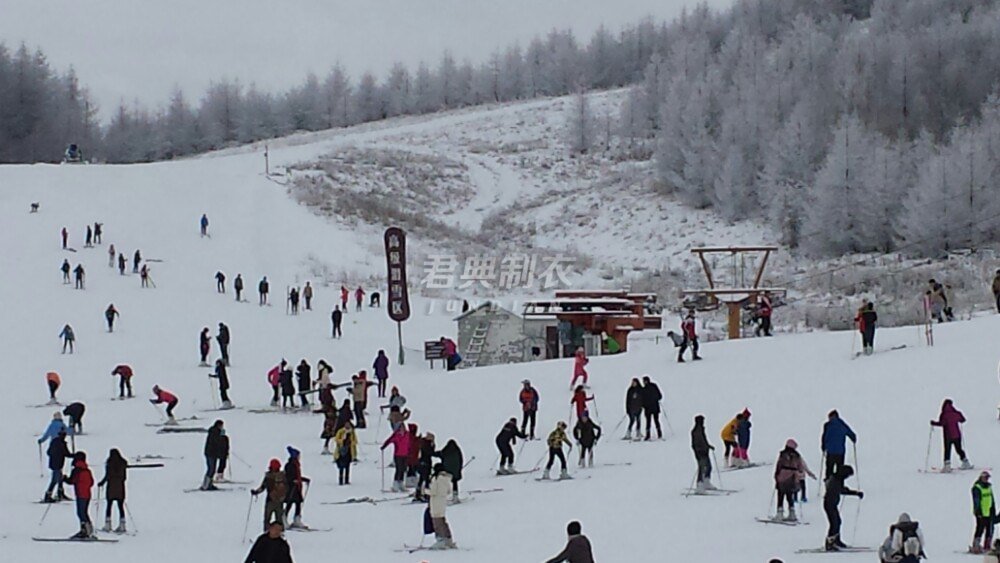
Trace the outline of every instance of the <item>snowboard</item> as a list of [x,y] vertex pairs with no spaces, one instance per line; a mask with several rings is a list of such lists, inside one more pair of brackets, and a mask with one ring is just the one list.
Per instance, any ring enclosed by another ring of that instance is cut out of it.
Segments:
[[32,537],[32,541],[45,542],[65,542],[88,543],[116,543],[120,540],[115,539],[95,538],[76,538],[72,537],[64,538],[54,538]]
[[755,519],[758,522],[766,524],[775,524],[789,526],[791,527],[804,525],[808,525],[810,523],[798,520],[794,521],[779,520],[775,518],[771,517],[767,518],[761,518],[759,517]]
[[828,551],[824,548],[809,548],[796,550],[795,554],[825,554],[848,553],[872,553],[876,552],[876,549],[868,547],[854,547],[850,546],[845,548],[840,548],[834,551]]

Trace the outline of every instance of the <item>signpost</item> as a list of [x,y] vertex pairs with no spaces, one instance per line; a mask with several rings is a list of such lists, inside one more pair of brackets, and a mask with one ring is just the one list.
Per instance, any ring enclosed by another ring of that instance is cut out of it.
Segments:
[[398,364],[403,366],[405,358],[401,330],[402,322],[408,319],[410,315],[410,309],[406,278],[406,255],[405,234],[403,230],[397,227],[389,227],[384,234],[384,240],[388,273],[388,302],[387,311],[390,318],[397,322],[397,332],[399,344],[398,359]]

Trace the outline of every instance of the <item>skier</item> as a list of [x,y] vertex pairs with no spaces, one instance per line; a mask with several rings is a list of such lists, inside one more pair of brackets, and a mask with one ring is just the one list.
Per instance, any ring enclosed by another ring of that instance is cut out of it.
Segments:
[[267,304],[267,299],[269,291],[269,283],[265,275],[260,281],[258,285],[259,301],[259,306],[263,306]]
[[111,519],[112,506],[116,504],[118,509],[119,519],[118,527],[114,529],[115,533],[121,534],[126,532],[126,517],[124,504],[126,495],[127,461],[120,453],[118,449],[111,449],[105,464],[105,475],[97,485],[99,489],[106,486],[105,496],[106,500],[105,521],[102,531],[112,532]]
[[133,264],[132,273],[138,273],[140,264],[142,259],[140,250],[137,249],[133,256]]
[[643,407],[643,389],[638,378],[633,378],[626,392],[625,408],[629,421],[627,432],[624,439],[632,439],[633,425],[635,429],[634,440],[640,440],[642,424],[641,418]]
[[[65,427],[57,431],[56,435],[50,440],[47,450],[48,462],[48,467],[51,473],[51,478],[42,501],[45,503],[53,503],[68,499],[64,492],[63,483],[63,470],[66,458],[71,457],[72,453],[66,443],[66,437],[67,433]],[[61,417],[59,420],[61,425]],[[41,444],[42,440],[38,442]]]
[[228,326],[222,322],[218,322],[218,334],[217,332],[216,340],[219,345],[221,358],[227,367],[230,365],[229,351],[230,337],[230,331]]
[[418,474],[420,462],[420,451],[422,440],[419,434],[419,430],[418,425],[411,423],[407,425],[408,436],[410,443],[410,447],[406,462],[406,475],[404,483],[406,488],[415,488],[418,481]]
[[1000,269],[998,269],[992,282],[992,287],[991,287],[994,298],[998,312],[1000,314]]
[[38,438],[37,442],[39,445],[50,439],[57,437],[60,432],[70,435],[74,433],[72,429],[66,426],[63,420],[63,414],[59,411],[54,411],[52,419],[41,436]]
[[461,362],[461,357],[457,349],[457,344],[452,339],[441,336],[440,341],[443,347],[443,352],[446,361],[447,371],[454,371],[459,363]]
[[118,364],[111,373],[112,376],[119,376],[119,399],[129,398],[133,397],[131,379],[133,375],[133,370],[128,364]]
[[375,385],[375,383],[367,381],[365,371],[361,370],[358,374],[352,377],[352,397],[354,402],[355,422],[356,428],[361,429],[366,428],[365,414],[365,410],[367,406],[367,394],[370,387]]
[[117,253],[114,244],[109,245],[108,253],[109,259],[108,266],[110,269],[114,267],[115,258]]
[[311,406],[306,395],[312,391],[311,371],[311,367],[305,359],[302,359],[296,369],[297,382],[298,386],[299,396],[303,409],[307,409]]
[[398,387],[393,386],[390,391],[389,403],[385,405],[380,406],[380,410],[391,409],[395,407],[399,409],[403,409],[407,401],[405,397],[400,394]]
[[384,350],[379,350],[373,364],[374,374],[377,382],[378,398],[385,398],[385,394],[387,385],[387,381],[389,377],[388,368],[389,364],[389,360]]
[[95,539],[93,524],[89,516],[89,508],[94,480],[86,461],[86,453],[78,450],[74,455],[73,467],[69,476],[64,479],[65,483],[73,484],[77,515],[80,522],[80,531],[72,537],[78,539]]
[[369,307],[380,307],[380,292],[372,292],[369,296]]
[[86,409],[85,405],[81,402],[74,402],[63,408],[63,413],[68,419],[68,425],[72,433],[78,435],[83,433],[82,423],[82,419],[85,413]]
[[70,274],[71,270],[71,266],[68,260],[69,259],[65,259],[60,268],[63,274],[63,284],[67,284],[71,283]]
[[85,271],[82,264],[78,264],[73,270],[75,283],[75,289],[85,289]]
[[549,434],[547,439],[548,451],[548,459],[547,464],[542,476],[543,480],[550,479],[550,471],[556,458],[560,459],[561,469],[559,479],[565,479],[570,478],[567,469],[566,459],[562,449],[562,444],[565,443],[568,447],[569,451],[572,451],[572,444],[567,437],[565,431],[567,426],[565,422],[559,421],[555,429]]
[[217,292],[222,294],[226,293],[225,286],[225,281],[226,277],[224,273],[220,271],[216,271],[215,278],[217,282]]
[[150,276],[150,269],[147,264],[143,264],[140,270],[139,275],[140,273],[141,287],[146,288],[153,285]]
[[516,473],[514,466],[515,459],[512,444],[516,443],[516,438],[527,439],[527,435],[517,429],[517,419],[512,417],[502,428],[495,438],[495,442],[500,454],[499,468],[496,475],[507,475]]
[[863,351],[864,355],[871,355],[874,351],[874,339],[878,317],[874,307],[874,302],[866,301],[856,318],[858,329],[861,334]]
[[266,527],[266,531],[257,538],[243,563],[293,563],[288,543],[282,535],[284,528],[283,521],[275,520]]
[[213,480],[214,483],[221,483],[230,482],[225,477],[225,472],[228,466],[230,451],[230,440],[224,427],[222,429],[218,438],[216,454],[218,455],[217,460],[216,474]]
[[317,364],[317,371],[318,377],[314,384],[321,389],[325,389],[328,385],[332,385],[330,377],[334,370],[324,359],[320,359]]
[[687,316],[682,321],[681,326],[683,338],[678,355],[678,363],[684,363],[683,354],[690,347],[692,351],[692,360],[701,360],[702,358],[698,355],[699,345],[696,329],[695,313],[693,309],[689,309]]
[[933,300],[939,307],[936,317],[939,322],[950,321],[954,321],[954,315],[946,294],[946,286],[938,282],[934,279],[929,279],[928,284],[931,291]]
[[94,222],[94,228],[93,232],[94,236],[94,242],[97,244],[102,244],[103,224],[98,222]]
[[617,354],[621,352],[621,347],[616,340],[606,333],[602,332],[601,336],[604,347],[604,353],[610,355]]
[[578,521],[572,521],[567,526],[568,541],[563,551],[544,563],[594,563],[594,559],[590,542],[588,538],[582,534],[581,525]]
[[431,480],[429,493],[430,499],[428,508],[431,518],[436,541],[430,549],[454,549],[458,546],[454,543],[450,527],[446,518],[446,509],[448,502],[448,493],[453,487],[453,477],[447,469],[444,463],[439,463],[434,466],[433,478]]
[[114,322],[116,317],[120,316],[119,312],[112,303],[105,311],[105,317],[107,322],[108,328],[108,332],[113,332]]
[[992,543],[993,535],[993,529],[996,519],[996,512],[992,488],[990,481],[991,474],[987,471],[983,471],[971,489],[973,514],[976,520],[973,543],[970,548],[970,552],[978,554],[988,551]]
[[242,300],[241,295],[244,288],[244,283],[241,274],[238,273],[234,280],[233,285],[235,293],[235,299],[238,303]]
[[660,415],[660,403],[662,395],[657,385],[651,381],[649,375],[644,375],[643,379],[642,396],[643,410],[645,414],[646,426],[646,432],[645,441],[651,440],[651,426],[655,423],[658,439],[663,439],[662,431],[659,419]]
[[63,227],[61,231],[62,247],[65,251],[68,247],[68,231],[66,227]]
[[304,300],[305,310],[311,310],[311,302],[313,294],[313,288],[308,280],[302,290],[302,296]]
[[856,496],[861,500],[864,496],[864,492],[851,489],[845,485],[844,481],[854,474],[854,469],[849,465],[843,465],[832,475],[826,478],[823,507],[828,521],[828,530],[825,545],[825,551],[837,551],[848,546],[840,540],[840,530],[842,522],[839,511],[839,503],[843,495]]
[[400,409],[398,406],[390,405],[390,411],[387,418],[391,429],[394,433],[398,428],[402,427],[404,422],[409,419],[411,413],[409,409]]
[[304,489],[311,482],[309,478],[302,475],[300,456],[300,451],[290,445],[285,448],[289,457],[284,467],[285,479],[287,486],[287,494],[284,511],[286,515],[291,513],[294,507],[294,515],[293,520],[289,527],[295,529],[309,529],[302,521],[301,512],[305,497]]
[[539,395],[536,389],[532,387],[530,380],[526,379],[521,381],[523,386],[519,394],[519,401],[521,405],[522,411],[521,434],[527,434],[529,440],[535,440],[535,434],[536,418],[539,400]]
[[349,292],[345,285],[340,287],[341,293],[341,308],[344,313],[346,313],[348,308],[348,300]]
[[88,224],[86,228],[85,243],[85,248],[89,248],[93,246],[93,232],[91,226]]
[[274,366],[267,374],[267,380],[272,389],[273,393],[271,403],[270,403],[272,407],[277,407],[279,402],[279,394],[281,374],[284,370],[287,363],[285,359],[282,359],[279,365]]
[[588,374],[585,366],[589,363],[589,359],[587,358],[583,347],[578,347],[575,353],[573,373],[573,376],[571,380],[571,389],[575,386],[578,378],[582,378],[583,382],[583,386],[587,386],[588,382]]
[[208,327],[204,327],[199,336],[200,366],[205,367],[209,365],[207,361],[210,352],[211,342],[210,330]]
[[340,309],[340,307],[335,305],[335,309],[331,312],[332,330],[332,334],[331,338],[342,338],[342,332],[341,328],[343,313]]
[[[777,507],[775,519],[784,521],[797,522],[794,504],[799,485],[804,475],[808,475],[814,479],[816,478],[807,465],[797,450],[797,442],[789,437],[785,444],[785,448],[780,452],[776,464],[774,476],[777,493]],[[788,513],[786,518],[783,507],[787,499]]]
[[879,549],[879,555],[882,563],[918,563],[920,559],[925,557],[923,549],[924,541],[917,521],[912,521],[908,513],[902,513],[899,517],[897,522],[891,525],[888,536]]
[[433,452],[433,456],[441,459],[441,463],[444,467],[451,477],[452,493],[452,502],[459,502],[459,483],[462,479],[463,461],[463,453],[454,439],[449,439],[442,450]]
[[393,461],[394,471],[392,488],[392,492],[404,492],[405,488],[404,481],[407,464],[407,459],[409,455],[410,441],[408,433],[405,427],[400,424],[384,442],[379,449],[383,451],[391,444],[393,447]]
[[579,419],[584,411],[586,410],[586,403],[590,401],[594,401],[594,396],[587,397],[585,390],[583,385],[578,385],[575,390],[571,399],[570,404],[574,406],[576,418]]
[[118,267],[120,275],[124,276],[127,265],[127,260],[123,253],[119,253],[118,258]]
[[221,405],[221,409],[232,409],[233,405],[230,400],[228,394],[228,390],[230,386],[226,364],[222,358],[216,360],[214,372],[208,374],[210,377],[218,379]]
[[762,334],[765,336],[772,336],[771,331],[771,319],[773,307],[771,293],[766,290],[760,297],[757,306],[756,315],[759,322],[754,334],[758,337]]
[[295,409],[295,403],[294,399],[295,393],[295,389],[292,369],[287,369],[287,364],[283,364],[284,368],[280,371],[279,382],[281,389],[282,400],[281,405],[283,410],[287,408]]
[[856,445],[857,437],[853,430],[839,416],[838,410],[833,409],[828,414],[828,421],[824,423],[821,441],[821,449],[825,458],[825,478],[828,479],[837,472],[840,467],[844,465],[846,450],[846,439],[848,438]]
[[951,472],[951,451],[953,446],[962,461],[961,469],[966,470],[974,468],[967,460],[966,454],[962,447],[962,434],[960,424],[966,421],[964,415],[954,407],[952,399],[946,399],[943,403],[938,420],[929,422],[933,426],[943,427],[944,453],[944,466],[941,472]]
[[299,297],[299,293],[298,288],[292,287],[288,294],[288,299],[290,306],[290,311],[292,315],[298,315]]
[[737,467],[746,467],[750,465],[748,454],[752,424],[750,421],[751,413],[746,407],[740,415],[736,428],[737,446],[735,450],[736,464]]
[[74,354],[75,333],[70,325],[66,324],[59,335],[59,337],[63,339],[62,354],[65,354],[68,346],[69,349],[69,353]]
[[46,375],[46,381],[50,396],[50,399],[47,404],[52,405],[59,405],[58,401],[56,397],[56,394],[61,384],[61,379],[58,373],[50,371]]
[[284,520],[283,506],[287,495],[287,485],[280,461],[273,457],[269,463],[268,470],[265,474],[260,486],[250,491],[252,496],[256,496],[263,492],[267,492],[264,510],[264,530],[268,529],[272,521],[283,524]]
[[707,490],[716,490],[716,487],[712,484],[711,479],[712,466],[710,458],[710,451],[716,449],[708,441],[705,433],[704,420],[704,415],[697,415],[694,420],[694,425],[691,431],[691,446],[695,456],[698,465],[696,481],[696,488],[697,492],[703,492]]
[[176,425],[177,423],[173,415],[173,409],[175,408],[179,401],[176,395],[164,389],[161,389],[158,385],[154,385],[153,390],[154,398],[149,400],[153,405],[164,403],[167,405],[166,410],[167,420],[166,424],[171,425]]
[[200,221],[200,227],[201,237],[205,237],[208,236],[208,230],[209,222],[206,214],[202,214]]
[[415,500],[420,501],[426,501],[425,490],[430,484],[433,461],[433,456],[436,448],[435,441],[435,437],[433,433],[427,432],[420,440],[419,448],[418,469],[418,478],[414,495]]
[[578,466],[583,469],[586,457],[587,466],[593,468],[593,448],[602,435],[601,427],[594,423],[589,416],[589,412],[585,409],[575,425],[573,432],[574,438],[577,442],[579,446],[579,459]]
[[727,467],[735,467],[738,463],[739,457],[734,453],[738,448],[737,438],[736,434],[738,426],[743,417],[742,413],[739,413],[724,426],[720,433],[720,437],[722,440],[725,448],[724,453],[724,460]]
[[361,311],[362,309],[363,299],[366,292],[359,285],[355,291],[356,311]]
[[342,427],[336,431],[334,438],[335,444],[335,452],[334,456],[338,471],[338,477],[339,485],[350,485],[350,467],[353,461],[357,459],[357,439],[352,422],[348,419],[344,423]]

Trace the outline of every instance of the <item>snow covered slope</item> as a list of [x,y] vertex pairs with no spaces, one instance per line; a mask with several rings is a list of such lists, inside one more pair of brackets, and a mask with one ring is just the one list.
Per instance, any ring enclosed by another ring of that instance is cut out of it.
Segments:
[[[182,489],[198,486],[203,470],[203,435],[159,435],[148,424],[160,418],[144,400],[155,382],[181,396],[177,414],[214,420],[212,390],[204,368],[197,367],[197,332],[223,320],[232,328],[232,398],[245,408],[266,406],[270,396],[264,373],[281,359],[324,358],[336,367],[336,382],[370,365],[380,347],[395,360],[394,328],[381,309],[347,314],[344,340],[329,339],[328,313],[335,300],[333,288],[318,287],[313,312],[287,317],[279,299],[286,285],[304,282],[322,268],[349,283],[383,271],[379,228],[332,224],[286,196],[285,188],[261,177],[260,155],[234,151],[209,158],[140,166],[21,166],[0,168],[0,221],[7,236],[0,273],[0,341],[7,373],[0,403],[5,460],[0,492],[3,560],[146,561],[238,561],[250,546],[241,543],[250,497],[246,491],[183,494]],[[379,452],[375,424],[362,434],[361,460],[350,487],[337,487],[334,465],[320,454],[320,416],[259,414],[241,410],[222,413],[232,441],[234,479],[258,482],[270,457],[284,458],[287,444],[302,449],[304,473],[314,479],[304,513],[306,523],[334,529],[327,533],[287,533],[297,561],[347,560],[387,562],[452,561],[492,563],[543,560],[562,549],[566,521],[579,518],[600,562],[716,561],[819,560],[872,561],[873,555],[794,555],[796,549],[821,545],[825,527],[815,484],[810,481],[803,528],[767,527],[753,520],[770,511],[771,473],[768,467],[723,474],[723,485],[741,491],[725,498],[682,497],[696,469],[687,438],[693,415],[704,413],[713,444],[722,425],[745,406],[753,412],[752,459],[772,462],[785,439],[795,437],[812,468],[820,467],[819,436],[827,410],[836,407],[859,434],[859,485],[866,493],[854,535],[856,499],[843,501],[847,543],[876,546],[901,510],[920,520],[933,561],[961,561],[972,530],[969,490],[975,474],[923,475],[929,427],[944,397],[952,397],[967,417],[967,449],[974,464],[996,463],[997,316],[937,327],[935,348],[920,347],[917,328],[885,330],[876,337],[879,350],[906,343],[907,348],[851,360],[851,333],[811,334],[704,345],[705,362],[676,365],[671,347],[645,332],[627,355],[593,359],[590,365],[596,416],[608,435],[597,447],[596,463],[632,463],[577,471],[577,481],[541,484],[528,477],[493,478],[494,436],[506,418],[518,415],[519,380],[530,377],[541,394],[540,433],[568,417],[570,363],[563,361],[476,369],[447,374],[420,361],[421,341],[454,332],[449,316],[427,312],[431,301],[417,297],[404,331],[408,355],[406,366],[391,366],[392,380],[408,398],[414,421],[443,441],[454,436],[472,461],[464,474],[463,489],[505,488],[448,510],[457,543],[470,551],[411,555],[393,550],[420,541],[422,507],[398,503],[338,506],[319,503],[361,496],[380,496]],[[69,536],[77,527],[71,506],[54,505],[40,525],[45,506],[35,504],[45,489],[34,439],[49,421],[53,408],[28,408],[46,401],[44,374],[52,369],[63,376],[62,402],[85,401],[87,434],[78,440],[100,480],[108,448],[117,447],[128,457],[150,454],[169,456],[164,469],[137,469],[129,473],[128,500],[138,533],[114,545],[36,544],[30,536]],[[661,384],[672,432],[664,442],[622,442],[623,394],[629,378],[646,373]],[[232,279],[239,271],[251,290],[263,274],[271,279],[274,308],[238,303],[215,292],[213,276],[220,268]],[[121,276],[106,264],[109,243],[129,255],[137,248],[150,260],[156,289],[141,289],[136,275]],[[135,367],[136,401],[113,402],[112,368],[123,361]],[[65,257],[88,268],[87,290],[79,292],[61,284],[58,267]],[[290,163],[328,150],[337,139],[273,150],[272,159]],[[104,246],[85,250],[81,242],[86,222],[104,222]],[[77,330],[77,354],[60,356],[57,334],[67,321]],[[516,461],[523,470],[544,456],[544,442],[530,442]],[[105,333],[102,311],[113,302],[123,315],[114,334]],[[69,226],[74,253],[60,250],[59,229]],[[251,537],[259,527],[261,502],[249,507]],[[198,217],[209,214],[211,239],[198,237]],[[933,435],[931,464],[940,463],[940,433]],[[448,118],[455,124],[473,119],[460,113]],[[32,201],[41,202],[41,213],[27,213]],[[360,141],[383,133],[357,132]]]

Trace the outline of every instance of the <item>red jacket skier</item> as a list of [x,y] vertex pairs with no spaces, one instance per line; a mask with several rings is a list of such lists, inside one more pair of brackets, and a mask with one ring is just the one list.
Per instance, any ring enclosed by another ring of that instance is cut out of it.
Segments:
[[966,421],[964,415],[954,407],[952,399],[946,399],[943,403],[938,420],[931,420],[930,425],[943,427],[944,453],[944,462],[943,473],[952,470],[950,461],[952,447],[958,453],[962,462],[962,469],[969,469],[973,468],[969,463],[962,447],[962,434],[960,425]]
[[578,378],[583,378],[583,384],[586,385],[588,381],[588,374],[585,367],[589,362],[589,360],[586,356],[584,349],[582,347],[578,347],[575,354],[573,377],[571,381],[571,387],[575,385]]
[[586,402],[595,400],[593,396],[587,397],[583,385],[577,386],[571,399],[571,404],[575,406],[576,417],[579,419],[584,411],[586,410]]

